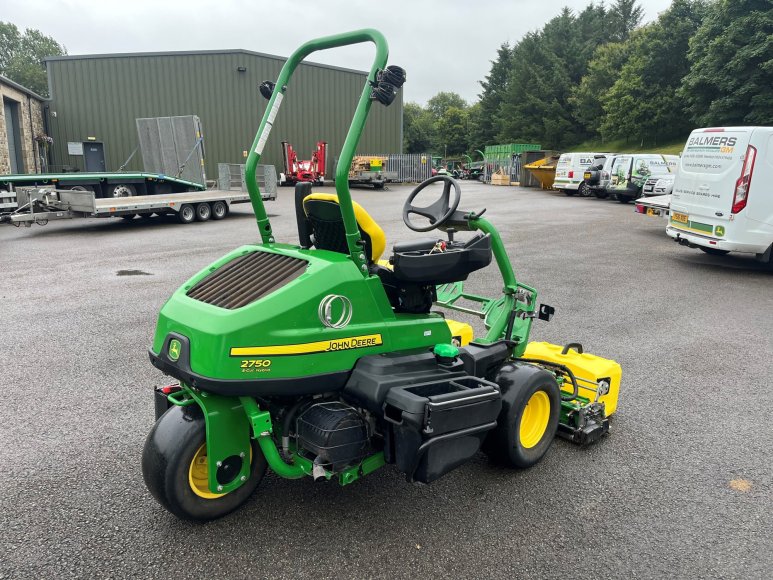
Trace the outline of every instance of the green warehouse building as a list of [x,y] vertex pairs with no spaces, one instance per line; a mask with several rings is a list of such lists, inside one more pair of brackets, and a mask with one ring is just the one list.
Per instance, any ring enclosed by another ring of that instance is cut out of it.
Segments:
[[[54,140],[51,150],[53,169],[85,169],[81,143],[100,144],[104,152],[104,171],[116,171],[137,148],[136,118],[189,115],[198,115],[203,127],[207,178],[216,179],[218,163],[243,163],[267,103],[257,90],[262,80],[275,80],[286,58],[243,50],[86,55],[46,58],[51,99],[47,107],[47,127]],[[328,142],[328,175],[332,176],[333,158],[338,156],[366,77],[366,72],[312,63],[303,63],[294,75],[261,162],[282,168],[281,140],[291,143],[301,159],[308,159],[318,140]],[[358,150],[369,153],[400,153],[402,149],[402,94],[401,90],[390,108],[374,104]],[[136,154],[124,170],[142,170],[141,156]]]

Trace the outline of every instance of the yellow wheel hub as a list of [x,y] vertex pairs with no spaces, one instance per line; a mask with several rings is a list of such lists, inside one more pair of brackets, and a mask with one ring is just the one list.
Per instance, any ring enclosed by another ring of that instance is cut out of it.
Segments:
[[532,394],[523,411],[520,424],[519,436],[522,447],[529,449],[535,447],[541,440],[547,428],[550,418],[550,400],[546,392],[539,390]]
[[189,467],[189,484],[193,492],[198,496],[207,499],[217,499],[225,494],[216,494],[211,492],[208,481],[208,461],[206,444],[202,444],[195,453]]
[[[208,481],[208,460],[206,443],[204,443],[198,449],[194,455],[189,467],[188,481],[192,490],[196,495],[205,499],[219,499],[228,493],[222,493],[218,494],[211,492]],[[250,462],[252,459],[252,449],[250,449]]]

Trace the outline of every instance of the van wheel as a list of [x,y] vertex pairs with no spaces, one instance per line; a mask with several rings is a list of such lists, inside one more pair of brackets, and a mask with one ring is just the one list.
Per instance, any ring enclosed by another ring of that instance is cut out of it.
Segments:
[[574,196],[577,192],[573,190],[567,189],[564,190],[565,195],[570,196]]
[[699,246],[699,249],[707,254],[712,255],[720,256],[725,255],[729,253],[729,251],[716,248],[711,248],[707,247]]

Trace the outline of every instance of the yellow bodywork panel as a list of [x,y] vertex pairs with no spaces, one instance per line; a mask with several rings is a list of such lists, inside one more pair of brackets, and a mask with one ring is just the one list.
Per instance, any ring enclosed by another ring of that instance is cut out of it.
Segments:
[[[605,403],[606,416],[610,416],[616,411],[622,372],[621,367],[617,362],[588,353],[580,353],[573,349],[562,355],[563,347],[545,342],[530,342],[527,347],[522,358],[543,360],[566,366],[574,373],[576,377],[596,382],[602,379],[609,380],[609,392],[598,400]],[[579,390],[579,395],[593,401],[595,397],[595,392],[587,388],[588,384],[578,380]],[[571,393],[573,389],[571,384],[568,380],[562,388],[563,391]]]
[[461,322],[449,319],[445,320],[451,332],[452,338],[456,346],[465,346],[473,340],[474,334],[472,326],[466,323]]

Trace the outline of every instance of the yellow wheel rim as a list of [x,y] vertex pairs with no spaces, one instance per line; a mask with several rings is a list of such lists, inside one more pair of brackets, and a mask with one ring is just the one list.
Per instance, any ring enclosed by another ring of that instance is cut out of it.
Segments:
[[[218,494],[211,492],[208,480],[208,460],[206,443],[203,443],[198,449],[194,455],[189,467],[188,481],[191,489],[196,495],[205,499],[217,499],[225,496],[227,493]],[[252,458],[252,449],[250,449],[250,462]]]
[[541,440],[547,428],[550,418],[550,399],[545,391],[539,390],[532,394],[523,411],[521,419],[519,436],[522,447],[529,449],[535,447]]
[[189,467],[189,484],[193,492],[198,496],[207,499],[217,499],[225,494],[216,494],[211,492],[208,481],[208,461],[206,444],[202,444],[195,453]]

